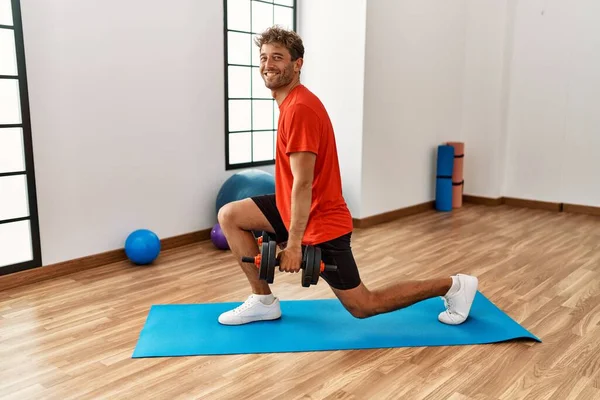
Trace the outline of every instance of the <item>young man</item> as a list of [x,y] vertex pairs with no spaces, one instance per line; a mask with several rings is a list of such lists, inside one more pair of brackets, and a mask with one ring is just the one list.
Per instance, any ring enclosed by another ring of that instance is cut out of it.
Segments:
[[432,297],[443,297],[447,310],[439,314],[438,320],[447,324],[460,324],[467,319],[478,285],[477,278],[462,274],[438,279],[399,282],[379,290],[369,290],[361,280],[351,249],[352,218],[342,195],[342,186],[334,132],[327,112],[320,100],[300,83],[300,74],[303,63],[304,48],[301,38],[294,32],[274,27],[267,30],[254,41],[260,50],[260,74],[278,104],[280,111],[276,147],[275,180],[276,194],[261,196],[230,203],[220,209],[218,219],[234,256],[241,266],[252,288],[252,293],[242,305],[219,316],[219,322],[228,325],[238,325],[260,320],[272,320],[281,317],[280,300],[273,295],[267,282],[259,280],[256,265],[241,262],[242,256],[254,257],[259,251],[252,231],[267,231],[275,234],[276,242],[286,247],[279,253],[280,271],[295,273],[299,271],[302,258],[302,244],[321,247],[324,262],[337,265],[337,272],[324,271],[321,275],[347,310],[356,318],[365,318],[399,309]]

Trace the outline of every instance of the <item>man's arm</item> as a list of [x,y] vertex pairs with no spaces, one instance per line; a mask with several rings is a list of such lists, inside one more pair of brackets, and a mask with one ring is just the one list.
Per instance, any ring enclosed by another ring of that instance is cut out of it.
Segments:
[[300,247],[302,243],[310,212],[312,200],[312,188],[316,155],[311,152],[295,152],[290,155],[290,161],[293,177],[293,184],[291,198],[291,214],[290,229],[287,247]]

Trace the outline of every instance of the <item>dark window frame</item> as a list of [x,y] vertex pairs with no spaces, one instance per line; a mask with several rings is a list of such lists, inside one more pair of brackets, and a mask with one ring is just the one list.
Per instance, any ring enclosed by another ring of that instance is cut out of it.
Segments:
[[33,260],[23,262],[6,266],[0,266],[0,275],[5,275],[42,266],[41,246],[37,200],[37,196],[33,155],[32,135],[27,77],[21,7],[20,0],[11,0],[13,22],[13,26],[0,25],[1,29],[14,30],[17,64],[17,76],[0,75],[0,79],[17,79],[19,83],[19,91],[21,111],[21,124],[0,124],[0,135],[2,132],[1,128],[22,128],[25,162],[25,171],[21,171],[5,173],[0,173],[0,177],[20,175],[26,175],[29,207],[29,216],[25,217],[6,220],[0,220],[0,224],[29,220]]
[[[228,32],[235,32],[255,35],[257,32],[249,32],[232,29],[228,29],[228,19],[227,6],[228,0],[223,0],[224,20],[223,39],[224,37],[224,115],[225,129],[224,128],[225,140],[225,171],[271,165],[275,165],[275,155],[269,160],[231,164],[229,154],[230,141],[229,140],[230,134],[235,134],[235,131],[230,131],[229,126],[229,101],[233,99],[238,100],[249,100],[251,103],[251,108],[253,100],[266,100],[275,101],[272,99],[266,99],[257,97],[241,98],[231,98],[229,95],[229,81],[228,74],[229,66],[238,66],[256,68],[257,66],[252,65],[252,60],[249,65],[233,63],[229,63],[228,56]],[[293,6],[287,6],[263,0],[248,0],[252,5],[252,2],[266,3],[293,9],[293,30],[297,32],[297,0],[293,0]],[[276,136],[277,127],[276,125],[277,121],[274,121],[274,130],[254,130],[252,125],[250,130],[241,131],[251,133],[250,151],[252,155],[252,141],[254,132],[274,131]],[[252,18],[252,6],[250,12],[250,18]],[[252,78],[251,76],[250,84],[252,89]],[[251,109],[251,119],[252,117],[252,107]],[[252,31],[252,22],[250,31]]]

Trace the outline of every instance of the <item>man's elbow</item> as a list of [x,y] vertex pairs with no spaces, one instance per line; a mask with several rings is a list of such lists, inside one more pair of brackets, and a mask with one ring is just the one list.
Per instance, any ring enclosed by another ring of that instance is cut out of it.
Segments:
[[308,190],[312,188],[313,183],[312,179],[305,179],[299,178],[295,179],[294,180],[294,187],[298,190]]

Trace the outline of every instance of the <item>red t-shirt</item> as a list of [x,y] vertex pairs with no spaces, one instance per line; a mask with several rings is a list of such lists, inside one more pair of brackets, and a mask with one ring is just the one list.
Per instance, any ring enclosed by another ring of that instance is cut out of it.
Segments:
[[334,131],[326,109],[318,98],[303,85],[299,85],[292,89],[279,108],[280,112],[277,137],[275,175],[276,197],[277,206],[286,227],[289,231],[291,220],[291,198],[293,179],[289,157],[292,152],[308,151],[317,154],[312,189],[312,201],[309,218],[302,244],[314,245],[336,238],[352,231],[353,227],[352,218],[342,193],[342,185]]

